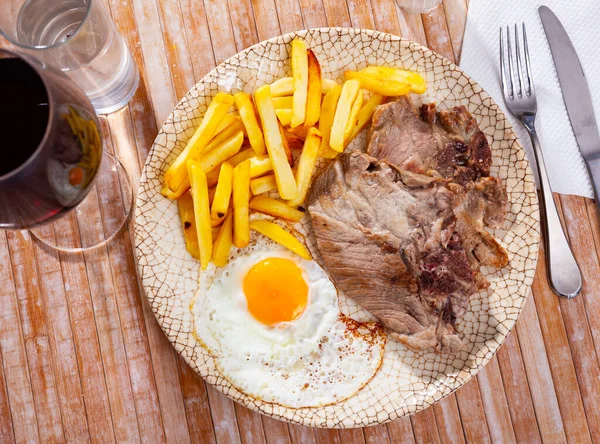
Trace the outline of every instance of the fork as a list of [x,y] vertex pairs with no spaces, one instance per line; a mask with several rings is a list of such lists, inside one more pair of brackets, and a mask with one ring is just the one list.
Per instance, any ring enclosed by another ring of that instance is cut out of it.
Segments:
[[504,51],[504,35],[502,26],[500,30],[500,68],[504,102],[511,113],[527,130],[530,136],[538,172],[537,186],[540,203],[540,210],[541,220],[546,222],[541,224],[545,246],[549,282],[554,292],[560,296],[568,298],[574,297],[581,291],[582,283],[581,273],[571,249],[557,211],[543,158],[541,147],[535,127],[535,120],[537,108],[537,103],[530,62],[525,23],[522,27],[523,52],[520,47],[518,28],[515,23],[514,28],[514,43],[515,47],[514,68],[512,51],[510,27],[506,26],[506,40],[507,52]]

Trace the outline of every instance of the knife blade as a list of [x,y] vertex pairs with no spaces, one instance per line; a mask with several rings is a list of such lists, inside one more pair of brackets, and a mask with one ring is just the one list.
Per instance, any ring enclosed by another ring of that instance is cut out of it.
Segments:
[[546,6],[540,6],[538,10],[549,45],[561,88],[563,98],[576,140],[589,172],[596,199],[596,204],[600,207],[599,195],[600,187],[600,137],[593,107],[592,100],[585,74],[575,49],[566,31],[557,16]]

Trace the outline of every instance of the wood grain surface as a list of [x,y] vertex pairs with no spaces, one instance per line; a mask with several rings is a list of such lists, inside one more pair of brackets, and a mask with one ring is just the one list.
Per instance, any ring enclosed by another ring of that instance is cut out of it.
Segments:
[[[600,442],[600,216],[593,201],[575,196],[557,196],[574,251],[584,274],[583,294],[572,300],[557,299],[549,287],[542,253],[533,287],[533,298],[529,299],[513,333],[477,377],[450,396],[419,414],[384,425],[354,430],[310,429],[266,418],[235,403],[206,384],[180,358],[159,329],[138,283],[132,247],[131,225],[106,247],[90,253],[63,255],[40,247],[27,232],[0,232],[0,442],[92,442],[323,443],[536,442]],[[141,83],[129,106],[101,120],[106,146],[120,157],[136,180],[159,127],[186,91],[214,66],[239,51],[259,41],[294,30],[327,26],[347,26],[377,29],[417,41],[457,62],[460,54],[468,4],[466,0],[446,0],[430,14],[411,15],[396,6],[394,0],[111,0],[105,2],[140,68]]]

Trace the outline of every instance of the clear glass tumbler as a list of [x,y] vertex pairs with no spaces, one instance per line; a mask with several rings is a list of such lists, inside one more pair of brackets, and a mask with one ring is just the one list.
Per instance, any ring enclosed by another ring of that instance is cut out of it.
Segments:
[[429,12],[434,9],[440,4],[442,0],[396,0],[397,4],[401,7],[409,12],[414,13],[425,13]]
[[125,106],[134,94],[139,82],[139,75],[137,67],[123,39],[117,31],[108,13],[102,5],[102,0],[0,0],[0,34],[23,51],[64,72],[85,92],[97,114],[105,114],[113,112]]

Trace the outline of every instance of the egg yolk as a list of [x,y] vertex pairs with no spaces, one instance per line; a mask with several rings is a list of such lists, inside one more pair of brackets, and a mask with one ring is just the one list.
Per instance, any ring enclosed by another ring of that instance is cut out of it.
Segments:
[[267,325],[272,325],[282,322],[292,321],[302,314],[307,304],[308,294],[308,287],[302,275],[302,270],[291,260],[279,258],[267,258],[256,264],[249,270],[245,277],[243,286],[248,305],[249,312],[258,320]]

